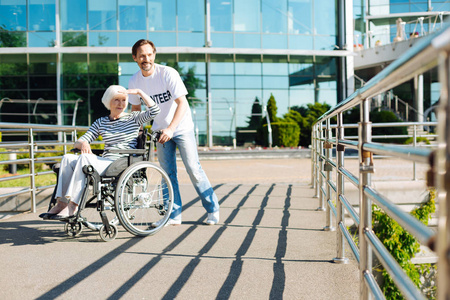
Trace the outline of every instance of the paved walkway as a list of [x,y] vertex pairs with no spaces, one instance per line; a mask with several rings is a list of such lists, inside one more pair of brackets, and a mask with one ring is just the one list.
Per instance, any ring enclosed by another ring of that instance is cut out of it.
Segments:
[[37,216],[46,209],[41,207],[37,213],[24,213],[0,221],[0,299],[232,299],[359,299],[359,277],[355,260],[350,256],[350,264],[342,265],[331,262],[335,255],[335,232],[326,232],[322,230],[325,224],[325,213],[317,211],[318,203],[310,186],[310,159],[305,159],[243,160],[203,161],[202,165],[210,178],[221,203],[221,220],[217,226],[208,226],[201,224],[207,215],[180,165],[180,177],[184,208],[182,225],[165,228],[155,236],[143,238],[134,237],[121,228],[117,239],[107,243],[101,241],[97,233],[86,230],[77,238],[69,238],[63,231],[62,223],[55,221],[42,221]]

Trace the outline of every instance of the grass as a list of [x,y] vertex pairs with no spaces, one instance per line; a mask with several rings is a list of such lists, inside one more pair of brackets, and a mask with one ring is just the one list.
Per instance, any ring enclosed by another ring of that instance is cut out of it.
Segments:
[[[15,179],[3,181],[0,182],[0,188],[17,187],[31,187],[31,177],[25,177],[23,178]],[[47,174],[35,176],[35,184],[37,187],[41,186],[45,186],[49,185],[56,184],[56,175],[52,173],[51,174]],[[0,170],[0,178],[8,177],[16,175],[30,174],[28,167],[27,169],[18,170],[16,174],[9,174],[8,171]],[[35,172],[41,172],[44,170],[38,170]]]

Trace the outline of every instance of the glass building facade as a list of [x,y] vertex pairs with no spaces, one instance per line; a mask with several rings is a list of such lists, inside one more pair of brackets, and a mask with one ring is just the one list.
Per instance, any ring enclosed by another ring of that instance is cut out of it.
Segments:
[[[113,83],[128,86],[128,79],[139,69],[131,57],[131,47],[137,39],[146,38],[152,40],[157,48],[156,62],[177,68],[189,90],[189,98],[200,144],[206,144],[208,129],[214,137],[214,144],[231,144],[237,133],[237,128],[246,128],[256,98],[263,106],[272,94],[276,99],[279,118],[291,107],[317,102],[336,104],[338,100],[338,61],[350,53],[337,46],[339,38],[338,27],[339,16],[338,1],[332,0],[0,0],[0,96],[3,100],[0,115],[1,121],[12,122],[88,125],[97,118],[107,113],[100,100],[105,88]],[[77,98],[81,100],[74,123],[72,119]],[[58,105],[44,104],[47,100],[54,100]]]

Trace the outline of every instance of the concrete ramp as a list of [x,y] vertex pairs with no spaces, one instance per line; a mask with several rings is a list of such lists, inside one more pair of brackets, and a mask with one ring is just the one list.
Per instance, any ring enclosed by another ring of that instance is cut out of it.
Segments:
[[[191,184],[184,181],[184,175],[180,176],[184,208],[182,225],[165,228],[154,236],[144,238],[134,237],[119,226],[119,237],[110,243],[102,242],[97,233],[85,229],[78,238],[69,238],[64,232],[62,222],[40,220],[37,215],[46,210],[43,206],[36,214],[26,213],[0,220],[0,298],[5,299],[226,299],[359,299],[359,277],[356,261],[350,256],[349,264],[337,264],[332,261],[335,256],[335,232],[322,231],[325,224],[325,212],[315,211],[319,204],[308,182],[300,180],[292,183],[266,178],[277,173],[277,168],[284,169],[284,176],[291,169],[298,173],[298,167],[303,167],[308,178],[310,161],[289,160],[268,160],[256,168],[257,162],[240,172],[257,172],[258,177],[267,177],[253,183],[250,176],[240,182],[221,181],[224,172],[202,163],[213,184],[221,204],[220,223],[215,226],[203,225],[206,214]],[[233,166],[230,161],[224,161],[222,168]],[[235,163],[242,167],[243,161]]]

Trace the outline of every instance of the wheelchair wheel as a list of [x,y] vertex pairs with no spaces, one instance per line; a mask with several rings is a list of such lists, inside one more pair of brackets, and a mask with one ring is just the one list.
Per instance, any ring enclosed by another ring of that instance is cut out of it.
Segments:
[[173,189],[168,175],[158,166],[147,161],[143,161],[134,164],[127,168],[122,174],[117,184],[115,199],[116,212],[122,226],[130,233],[139,236],[145,236],[152,235],[159,231],[166,223],[169,218],[173,205]]
[[116,225],[110,224],[110,232],[107,231],[105,226],[102,225],[100,228],[99,233],[101,239],[106,242],[114,240],[117,236],[118,232],[118,229]]
[[68,235],[72,237],[76,237],[80,235],[82,231],[83,227],[81,222],[78,222],[74,223],[66,223],[64,226],[64,230],[66,233]]

